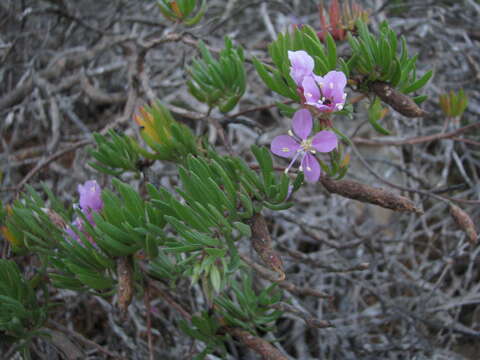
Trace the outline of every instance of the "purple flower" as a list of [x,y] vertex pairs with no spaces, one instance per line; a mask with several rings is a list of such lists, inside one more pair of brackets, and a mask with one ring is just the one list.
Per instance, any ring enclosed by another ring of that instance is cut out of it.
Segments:
[[82,185],[78,185],[78,190],[80,197],[79,204],[83,212],[90,222],[93,221],[92,218],[91,212],[99,212],[103,207],[103,202],[101,198],[101,188],[95,180],[89,180]]
[[344,90],[347,81],[344,73],[337,71],[329,71],[324,77],[316,76],[304,77],[302,82],[303,92],[305,99],[305,104],[312,106],[322,112],[330,112],[342,110],[345,102],[346,96]]
[[345,102],[346,96],[344,90],[347,81],[344,73],[339,71],[330,71],[323,77],[317,75],[313,73],[314,67],[314,59],[301,49],[300,51],[288,51],[288,56],[291,64],[290,71],[290,75],[302,92],[305,100],[305,104],[312,106],[322,112],[330,112],[342,110]]
[[[89,180],[82,185],[78,185],[79,199],[79,204],[82,211],[85,215],[91,225],[95,226],[93,219],[92,212],[98,212],[102,210],[103,206],[103,202],[101,198],[101,188],[95,180]],[[80,239],[73,229],[74,228],[83,233],[91,243],[95,245],[93,240],[84,229],[84,222],[81,218],[77,217],[65,231],[70,237],[80,243]]]
[[288,57],[290,61],[291,65],[290,70],[290,75],[297,85],[297,86],[301,87],[303,81],[305,77],[309,77],[313,76],[314,62],[313,58],[308,55],[306,51],[301,50],[299,51],[288,51]]
[[301,109],[294,114],[292,127],[294,132],[289,131],[289,135],[281,135],[274,138],[271,144],[271,150],[275,155],[286,158],[291,158],[292,160],[284,172],[288,172],[297,159],[300,159],[300,171],[304,171],[305,177],[308,182],[315,182],[319,179],[321,172],[320,166],[314,155],[317,151],[324,153],[329,152],[336,148],[338,142],[336,136],[333,132],[325,130],[317,133],[312,137],[309,137],[313,127],[313,121],[310,111],[306,109]]

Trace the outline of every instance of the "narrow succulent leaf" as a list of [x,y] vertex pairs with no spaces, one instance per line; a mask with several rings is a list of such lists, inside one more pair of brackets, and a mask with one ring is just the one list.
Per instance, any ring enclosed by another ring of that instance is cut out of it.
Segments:
[[333,70],[336,68],[337,62],[337,58],[336,45],[334,40],[330,33],[327,33],[326,39],[328,59],[328,65],[329,69],[327,70]]
[[207,5],[206,0],[202,0],[202,2],[200,8],[195,16],[191,18],[184,20],[184,23],[188,26],[193,26],[199,23],[200,21],[203,17],[207,9]]
[[421,95],[419,96],[413,97],[412,100],[418,105],[422,103],[429,98],[428,97],[427,95]]
[[433,75],[433,71],[431,70],[426,73],[419,79],[414,82],[414,83],[403,89],[402,90],[403,93],[406,94],[417,91],[417,90],[421,88],[430,80]]
[[378,121],[383,117],[382,112],[382,108],[380,99],[376,96],[374,100],[370,105],[370,106],[368,110],[368,118],[369,122],[375,130],[381,134],[386,135],[391,135],[390,131],[389,131],[381,126]]
[[292,202],[287,202],[279,204],[274,204],[267,201],[263,201],[263,205],[268,208],[272,210],[277,211],[285,210],[290,208],[295,204]]

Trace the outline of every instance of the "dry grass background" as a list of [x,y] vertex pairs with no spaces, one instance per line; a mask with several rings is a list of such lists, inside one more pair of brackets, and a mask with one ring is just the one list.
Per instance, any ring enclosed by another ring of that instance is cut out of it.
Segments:
[[[470,243],[449,214],[448,204],[430,194],[471,200],[456,203],[470,215],[478,229],[480,190],[479,179],[480,159],[478,130],[446,139],[411,145],[371,145],[360,139],[396,140],[451,131],[479,121],[480,107],[480,3],[474,0],[454,1],[358,1],[365,8],[370,10],[373,29],[386,18],[397,32],[406,36],[410,51],[419,54],[418,72],[434,68],[435,76],[423,91],[431,97],[424,105],[430,116],[410,120],[390,111],[386,126],[394,131],[390,138],[378,137],[365,123],[365,103],[357,102],[354,120],[338,119],[335,123],[348,135],[356,134],[361,157],[379,177],[372,176],[355,152],[348,178],[364,183],[389,188],[380,178],[413,191],[392,190],[411,198],[423,209],[424,215],[392,212],[330,194],[320,184],[307,186],[295,196],[296,207],[274,215],[266,213],[272,235],[283,258],[288,279],[300,287],[309,287],[332,296],[332,300],[286,293],[285,299],[309,316],[330,322],[333,327],[312,329],[299,316],[288,312],[277,322],[276,346],[292,359],[478,359],[480,350],[480,245]],[[134,135],[137,130],[131,118],[137,108],[156,97],[168,105],[177,118],[217,143],[216,128],[203,122],[198,114],[208,110],[186,92],[184,67],[196,54],[196,40],[203,39],[214,49],[221,49],[225,34],[246,48],[246,54],[267,58],[266,47],[278,31],[286,29],[293,20],[320,27],[314,0],[258,1],[211,0],[205,20],[193,29],[174,27],[162,18],[153,1],[33,0],[3,0],[0,4],[0,123],[1,199],[10,202],[27,182],[36,187],[42,180],[67,202],[74,201],[76,184],[95,177],[108,186],[108,179],[93,172],[87,165],[88,156],[84,150],[94,132],[114,128]],[[35,359],[102,359],[106,358],[149,359],[145,317],[146,309],[142,299],[135,299],[125,319],[120,317],[109,302],[94,296],[58,289],[52,297],[61,304],[52,311],[50,323],[56,346],[39,339],[34,345]],[[221,122],[236,154],[248,156],[250,144],[267,144],[275,135],[285,131],[289,122],[274,109],[267,107],[231,119],[215,112],[211,114]],[[155,359],[187,359],[202,346],[183,335],[177,328],[178,314],[155,288],[150,289]],[[251,64],[247,64],[249,87],[236,112],[269,105],[280,99],[263,86]],[[463,88],[471,100],[462,120],[446,122],[438,106],[438,94]],[[194,313],[202,309],[200,290],[185,283],[173,292],[175,300]],[[157,164],[145,173],[151,182],[170,187],[176,182],[172,165]],[[229,359],[258,359],[257,355],[233,342],[229,342]],[[28,274],[34,272],[35,259],[23,257],[17,258]],[[0,359],[19,358],[0,343]],[[170,31],[173,41],[161,43],[155,41]],[[1,239],[2,257],[12,256]]]

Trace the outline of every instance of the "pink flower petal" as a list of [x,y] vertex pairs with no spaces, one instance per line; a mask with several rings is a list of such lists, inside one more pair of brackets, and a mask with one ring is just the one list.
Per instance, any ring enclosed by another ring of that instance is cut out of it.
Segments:
[[344,73],[340,71],[329,71],[323,78],[326,85],[326,87],[340,89],[344,89],[346,85],[347,81],[346,77]]
[[306,181],[311,183],[316,182],[319,180],[321,172],[320,166],[316,158],[311,154],[307,153],[302,160],[301,165],[301,167],[304,173]]
[[317,103],[320,98],[320,91],[314,78],[310,76],[304,78],[302,84],[303,89],[305,98],[307,103],[313,103],[311,104]]
[[347,80],[343,72],[335,71],[331,71],[324,76],[324,82],[321,87],[323,96],[331,101],[331,111],[341,110],[345,101],[346,96],[345,89],[346,84]]
[[85,214],[89,213],[90,210],[98,212],[103,208],[103,202],[101,196],[101,188],[95,180],[89,180],[82,185],[78,185],[78,191],[80,196],[79,203],[82,209]]
[[300,144],[292,137],[287,135],[281,135],[274,138],[271,143],[271,150],[275,155],[286,158],[292,158],[297,152],[300,148]]
[[288,56],[291,64],[290,71],[290,75],[297,85],[297,86],[301,86],[303,79],[307,76],[312,76],[314,67],[314,62],[313,58],[308,55],[305,51],[301,50],[299,51],[288,51]]
[[312,116],[309,110],[305,109],[301,109],[294,113],[292,123],[292,127],[293,131],[297,136],[303,140],[307,139],[312,130],[313,124]]
[[338,140],[335,134],[335,133],[325,130],[319,132],[315,134],[312,140],[312,146],[319,152],[326,153],[331,151],[336,148],[338,144]]

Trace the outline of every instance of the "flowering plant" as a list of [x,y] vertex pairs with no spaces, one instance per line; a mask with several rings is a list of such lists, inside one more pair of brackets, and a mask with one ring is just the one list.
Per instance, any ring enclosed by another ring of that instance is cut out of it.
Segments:
[[271,144],[271,150],[275,155],[293,159],[284,172],[288,172],[296,160],[300,159],[300,165],[299,170],[305,172],[305,179],[309,182],[317,182],[321,173],[320,167],[315,156],[316,152],[327,153],[331,151],[337,147],[337,140],[336,136],[333,132],[326,130],[321,131],[310,137],[313,126],[312,116],[309,110],[301,109],[296,112],[293,118],[292,125],[293,132],[289,130],[289,135],[281,135],[274,138]]
[[[192,315],[173,300],[183,295],[165,296],[184,317],[175,324],[188,335],[204,342],[198,360],[215,351],[228,352],[225,339],[232,336],[261,354],[280,360],[279,350],[258,335],[272,330],[278,319],[293,306],[282,302],[286,291],[321,298],[329,296],[313,289],[304,292],[288,279],[290,269],[284,265],[265,216],[295,207],[295,194],[304,186],[314,192],[319,181],[329,192],[396,210],[415,212],[419,211],[409,199],[348,180],[341,180],[347,173],[353,143],[340,131],[342,117],[352,117],[354,101],[346,94],[355,91],[362,93],[369,105],[369,123],[380,133],[388,133],[379,123],[387,115],[381,101],[403,114],[419,116],[422,97],[409,98],[408,94],[417,91],[429,80],[431,72],[417,79],[415,57],[409,58],[405,47],[397,54],[397,36],[386,24],[382,25],[379,36],[373,36],[361,20],[354,25],[360,34],[349,34],[349,56],[339,56],[333,36],[324,27],[321,40],[314,29],[306,25],[280,35],[268,48],[273,63],[264,63],[247,53],[226,36],[222,50],[191,40],[186,32],[176,37],[169,33],[156,41],[142,42],[129,73],[129,86],[136,87],[125,108],[125,114],[131,115],[133,127],[126,132],[107,130],[92,135],[95,144],[88,152],[94,160],[89,166],[111,178],[102,189],[95,179],[78,185],[79,202],[66,207],[45,185],[42,194],[32,188],[0,215],[1,231],[15,253],[36,256],[41,277],[48,280],[42,293],[48,297],[47,287],[88,293],[112,302],[127,316],[130,304],[143,301],[146,316],[151,316],[150,283],[159,284],[159,294],[180,289],[197,294],[199,299],[198,314]],[[249,89],[245,61],[253,62],[258,75],[269,89],[290,100],[275,103],[286,118],[291,119],[291,129],[276,137],[267,132],[248,155],[232,146],[231,137],[224,132],[230,124],[246,123],[243,110],[232,113]],[[156,101],[142,62],[150,49],[165,42],[182,40],[197,46],[201,57],[192,60],[186,71],[187,107],[180,98],[167,105]],[[17,267],[8,261],[0,261],[0,302],[9,303],[18,316],[0,316],[0,331],[16,339],[31,339],[44,324],[49,306],[36,310],[36,284],[25,280]],[[180,26],[193,26],[201,20],[206,8],[205,0],[160,0],[158,6],[163,15]],[[140,94],[149,96],[150,103],[127,113]],[[340,38],[346,36],[338,18],[331,15],[330,23]],[[265,286],[250,275],[252,268],[273,285]],[[289,160],[285,167],[276,165],[273,155]],[[252,247],[258,259],[252,260],[243,249]],[[166,179],[164,173],[174,173],[173,179]],[[9,284],[12,277],[19,287]],[[294,308],[295,317],[303,312]],[[291,171],[298,162],[298,171]]]

